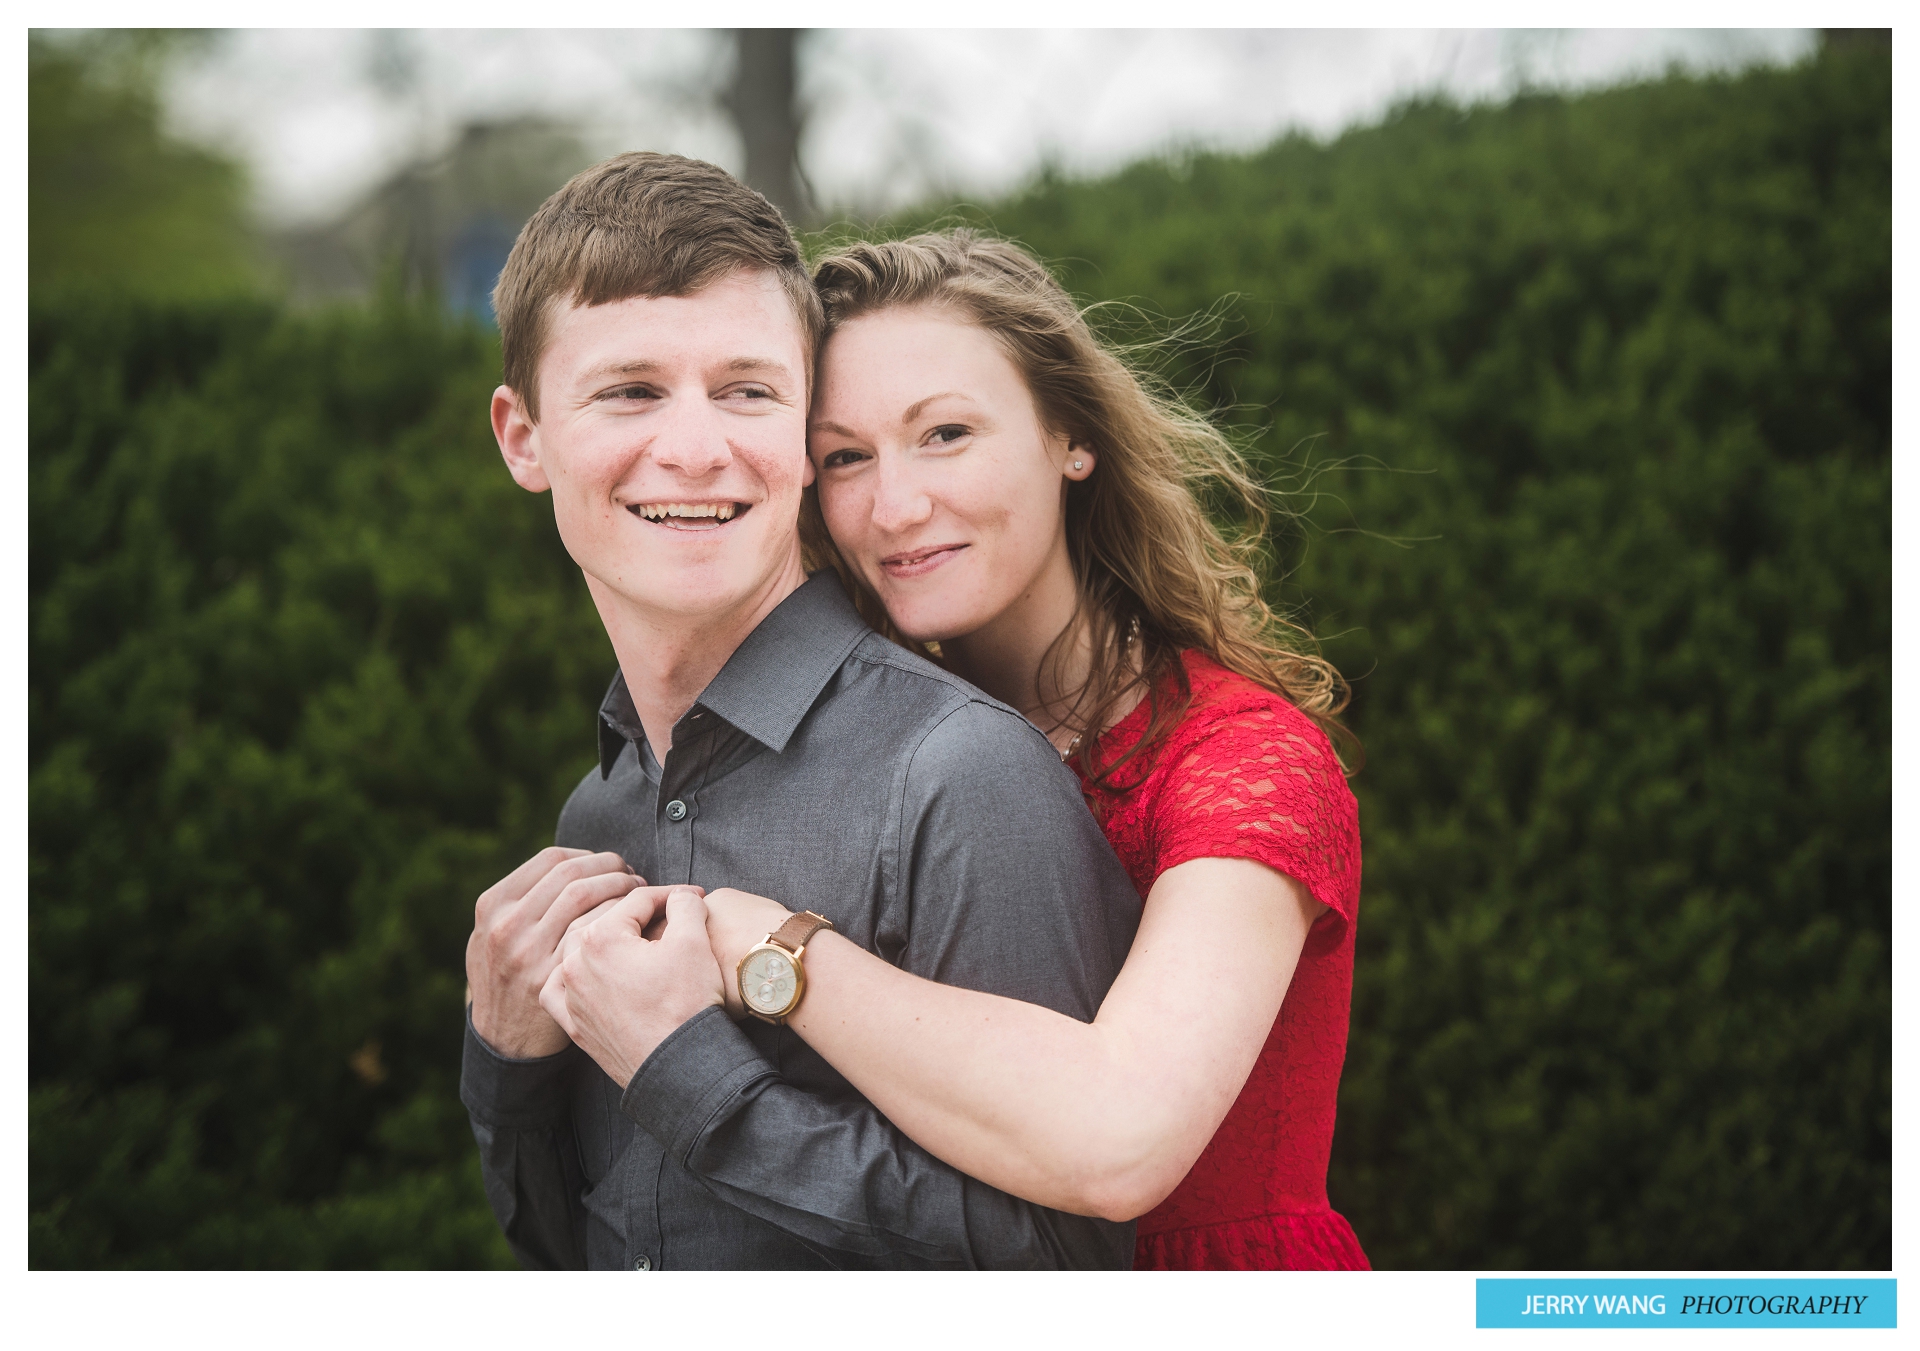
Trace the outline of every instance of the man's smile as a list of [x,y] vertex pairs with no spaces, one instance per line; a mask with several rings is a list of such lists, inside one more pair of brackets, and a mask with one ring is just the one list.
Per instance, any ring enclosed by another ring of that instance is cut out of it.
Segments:
[[652,523],[671,529],[685,531],[713,531],[745,514],[751,507],[751,503],[724,501],[720,502],[660,502],[632,504],[626,509]]

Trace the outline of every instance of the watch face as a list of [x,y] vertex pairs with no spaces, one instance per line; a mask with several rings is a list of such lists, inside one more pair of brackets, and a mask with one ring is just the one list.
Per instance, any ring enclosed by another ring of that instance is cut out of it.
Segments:
[[776,1016],[785,1012],[794,1001],[797,985],[794,963],[787,955],[775,949],[765,948],[749,953],[740,969],[741,996],[748,1007],[761,1014]]

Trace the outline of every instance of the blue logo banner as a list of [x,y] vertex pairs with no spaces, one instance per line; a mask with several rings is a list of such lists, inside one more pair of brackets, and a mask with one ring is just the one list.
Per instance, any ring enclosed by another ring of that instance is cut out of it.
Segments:
[[1844,1279],[1634,1279],[1480,1278],[1477,1282],[1477,1328],[1668,1328],[1787,1327],[1896,1328],[1896,1280],[1884,1278]]

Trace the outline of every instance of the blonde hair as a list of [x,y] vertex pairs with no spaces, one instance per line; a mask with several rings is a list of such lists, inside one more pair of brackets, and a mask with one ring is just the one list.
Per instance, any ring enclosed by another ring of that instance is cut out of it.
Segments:
[[[888,242],[847,244],[831,250],[815,264],[814,281],[825,307],[827,332],[857,316],[903,306],[936,305],[961,313],[993,335],[1022,374],[1046,429],[1097,452],[1097,471],[1066,490],[1067,540],[1092,661],[1086,683],[1067,698],[1067,724],[1084,732],[1076,763],[1097,784],[1109,783],[1123,764],[1150,751],[1185,713],[1192,695],[1179,654],[1190,647],[1284,698],[1316,721],[1352,763],[1358,744],[1338,721],[1349,687],[1305,629],[1275,613],[1260,593],[1261,546],[1272,514],[1266,492],[1223,432],[1097,339],[1073,299],[1038,260],[1016,244],[964,228]],[[1128,696],[1141,689],[1150,702],[1148,731],[1127,755],[1103,765],[1092,756],[1096,739]],[[1200,505],[1201,490],[1225,495],[1241,509],[1240,529],[1223,534]],[[869,621],[897,638],[875,596],[841,565]],[[1043,658],[1042,671],[1060,669],[1076,626],[1069,625]],[[808,500],[802,529],[811,540],[825,535],[816,500]]]

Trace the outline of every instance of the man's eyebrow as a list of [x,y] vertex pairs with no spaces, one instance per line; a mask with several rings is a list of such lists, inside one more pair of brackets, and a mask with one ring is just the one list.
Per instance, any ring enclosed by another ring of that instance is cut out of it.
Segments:
[[[666,363],[646,358],[638,358],[627,361],[613,362],[593,368],[588,374],[588,379],[599,379],[613,376],[646,375],[659,374],[667,369]],[[730,373],[788,373],[790,369],[787,363],[772,358],[744,356],[734,358],[726,363],[723,369]]]
[[634,375],[643,375],[656,373],[665,368],[661,363],[648,359],[636,359],[632,361],[608,363],[592,368],[588,373],[588,378],[595,380],[611,376]]

